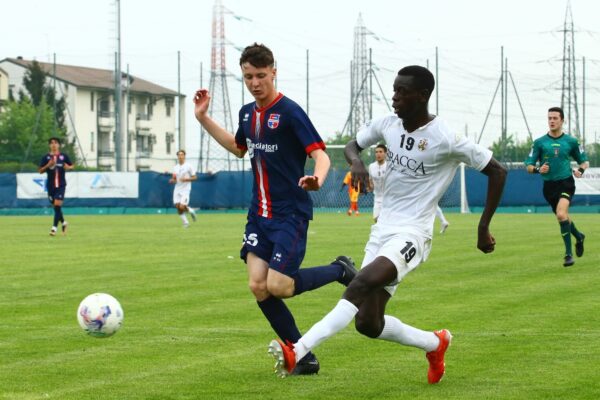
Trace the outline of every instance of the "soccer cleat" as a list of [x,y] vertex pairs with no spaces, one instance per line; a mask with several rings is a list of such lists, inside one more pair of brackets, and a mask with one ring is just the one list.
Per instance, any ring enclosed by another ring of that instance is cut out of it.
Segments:
[[313,354],[311,358],[309,354],[301,360],[296,363],[296,367],[292,371],[291,375],[310,375],[317,374],[320,369],[320,365],[318,361]]
[[441,225],[441,227],[440,234],[444,234],[448,227],[449,227],[449,223],[447,222],[446,222]]
[[196,214],[194,210],[190,208],[189,211],[189,213],[194,223],[195,221],[196,223]]
[[429,361],[428,378],[428,384],[436,384],[441,380],[445,372],[445,367],[444,356],[446,351],[450,345],[452,338],[451,332],[445,329],[433,332],[439,338],[440,342],[436,350],[426,353],[426,357]]
[[50,232],[49,233],[50,236],[56,236],[57,230],[57,228],[56,227],[52,227]]
[[184,223],[183,226],[184,230],[185,229],[189,228],[189,223]]
[[583,255],[584,251],[584,245],[585,235],[583,234],[581,234],[581,240],[577,240],[575,245],[576,255],[577,257],[581,257]]
[[67,221],[63,221],[62,226],[62,231],[63,235],[66,235],[67,230],[68,226],[68,222]]
[[348,216],[351,216],[352,215],[352,211],[350,208],[347,212]]
[[573,265],[574,265],[575,262],[572,256],[570,255],[566,255],[564,258],[563,266],[565,267],[569,267]]
[[293,348],[293,344],[290,343],[286,344],[277,338],[276,340],[272,340],[268,347],[268,353],[272,355],[275,360],[274,371],[276,375],[283,378],[292,373],[296,366],[296,356]]
[[337,281],[347,287],[354,278],[358,272],[355,267],[353,260],[349,257],[343,256],[343,255],[337,257],[331,264],[337,264],[343,266],[343,276]]

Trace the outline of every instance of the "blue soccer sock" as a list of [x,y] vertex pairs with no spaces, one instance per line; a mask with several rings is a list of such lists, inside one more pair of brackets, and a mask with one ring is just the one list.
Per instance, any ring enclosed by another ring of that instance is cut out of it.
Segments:
[[54,227],[58,226],[58,222],[64,222],[61,206],[54,206],[54,220],[53,225]]
[[[283,300],[273,296],[269,296],[268,298],[262,301],[256,301],[259,307],[275,332],[284,342],[296,343],[301,338],[301,334],[297,327],[293,316]],[[315,358],[313,354],[309,353],[305,358],[310,361]]]
[[342,278],[344,274],[344,270],[342,265],[338,263],[334,263],[326,266],[322,266],[302,269],[299,269],[297,274],[293,278],[295,282],[294,296],[304,292],[313,290]]

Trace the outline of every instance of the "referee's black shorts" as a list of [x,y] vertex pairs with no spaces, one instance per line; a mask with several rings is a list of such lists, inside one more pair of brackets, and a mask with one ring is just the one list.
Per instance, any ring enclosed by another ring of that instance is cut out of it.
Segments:
[[573,176],[571,176],[565,179],[552,181],[544,181],[543,188],[543,193],[544,197],[548,203],[552,208],[553,212],[556,213],[556,208],[558,203],[561,198],[566,198],[570,203],[575,193],[575,182]]

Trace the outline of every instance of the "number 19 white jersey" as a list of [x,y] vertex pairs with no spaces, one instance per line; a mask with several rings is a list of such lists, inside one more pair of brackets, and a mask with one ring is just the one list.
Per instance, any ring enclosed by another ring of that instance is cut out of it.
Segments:
[[410,133],[405,130],[400,119],[394,113],[372,121],[363,127],[357,135],[357,143],[363,149],[384,140],[388,148],[386,173],[382,209],[376,224],[400,232],[411,232],[431,238],[437,204],[451,182],[461,162],[480,171],[487,166],[492,157],[491,151],[463,137],[458,137],[451,133],[444,121],[437,117],[427,124]]

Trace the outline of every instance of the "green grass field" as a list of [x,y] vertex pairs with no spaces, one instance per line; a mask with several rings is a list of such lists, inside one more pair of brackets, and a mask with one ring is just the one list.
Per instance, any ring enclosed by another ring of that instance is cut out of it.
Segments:
[[[496,253],[485,255],[475,248],[478,215],[448,214],[451,225],[445,235],[435,235],[430,259],[407,277],[388,306],[389,313],[414,326],[430,330],[444,327],[453,331],[454,342],[447,354],[447,375],[439,385],[426,384],[427,363],[421,350],[361,337],[351,326],[316,349],[322,368],[318,376],[278,378],[272,373],[272,359],[265,354],[268,342],[275,337],[247,288],[245,266],[237,257],[245,220],[245,214],[201,214],[198,222],[185,231],[176,216],[71,216],[69,236],[47,237],[51,217],[0,217],[0,399],[430,399],[600,399],[600,251],[600,214],[574,214],[577,225],[587,236],[585,255],[571,268],[562,267],[562,245],[558,225],[551,214],[497,214],[491,229],[498,242]],[[320,265],[340,254],[348,254],[360,262],[370,226],[370,215],[348,218],[343,214],[317,214],[309,229],[309,245],[304,266]],[[119,299],[126,313],[123,328],[109,339],[88,338],[76,323],[77,305],[87,294],[106,291]],[[287,301],[303,332],[335,306],[343,288],[336,283]]]

